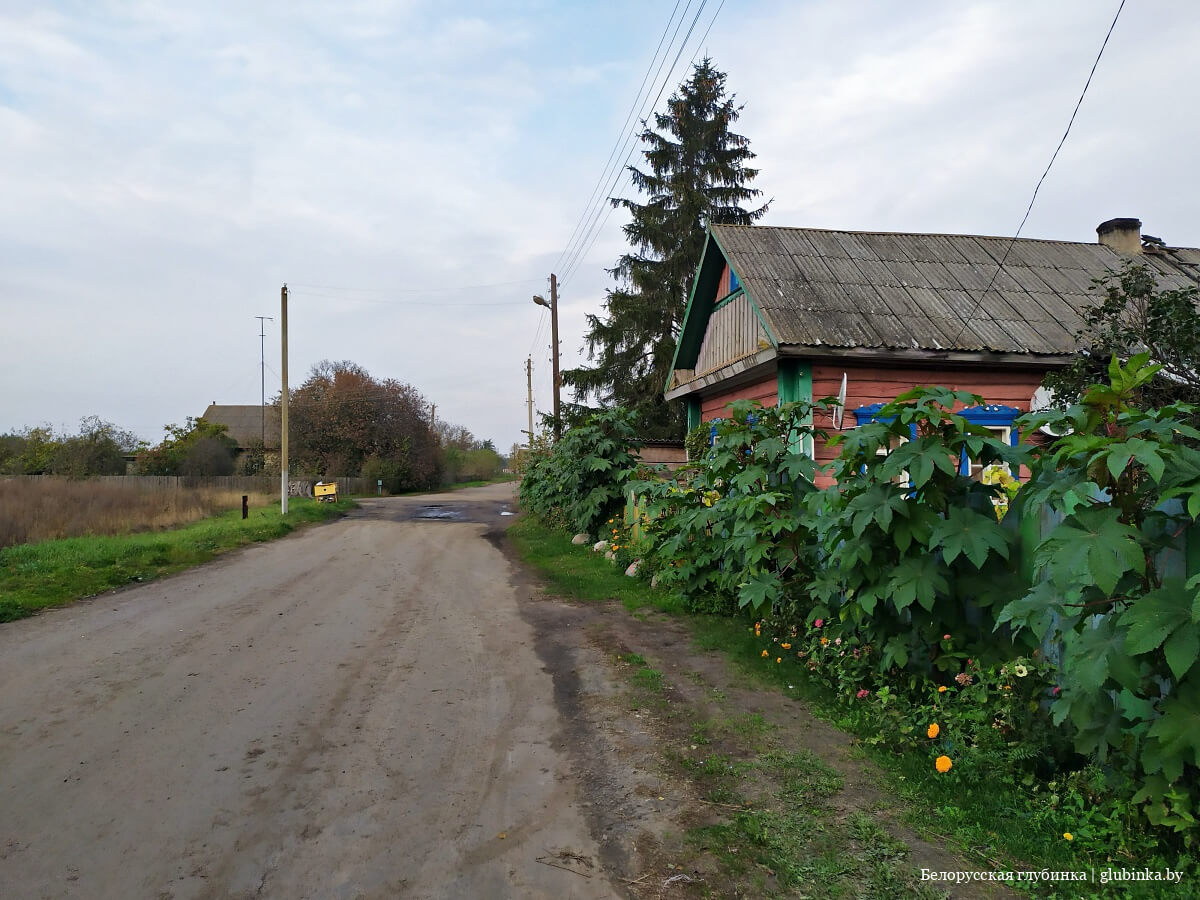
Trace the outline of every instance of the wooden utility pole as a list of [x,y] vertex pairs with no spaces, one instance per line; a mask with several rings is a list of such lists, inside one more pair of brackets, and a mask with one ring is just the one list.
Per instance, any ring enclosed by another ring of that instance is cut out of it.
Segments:
[[526,366],[527,382],[528,438],[528,446],[532,450],[533,435],[533,405],[532,382],[532,364],[531,357],[528,357]]
[[554,420],[554,429],[556,441],[561,435],[560,404],[559,338],[558,333],[557,299],[557,281],[556,276],[553,272],[550,276],[552,341],[553,410]]
[[287,287],[285,283],[281,289],[281,379],[282,383],[281,398],[281,514],[286,516],[288,512],[289,477],[288,460],[288,403],[289,399],[288,384],[288,329],[287,306]]
[[436,421],[436,404],[431,404],[431,416],[430,427],[432,431],[435,427]]

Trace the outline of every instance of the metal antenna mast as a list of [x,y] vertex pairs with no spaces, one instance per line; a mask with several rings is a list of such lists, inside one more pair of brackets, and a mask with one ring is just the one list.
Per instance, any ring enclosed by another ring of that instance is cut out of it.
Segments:
[[262,429],[261,438],[264,449],[265,447],[265,321],[274,321],[272,317],[262,316],[255,316],[260,322],[260,360],[261,382],[261,411]]

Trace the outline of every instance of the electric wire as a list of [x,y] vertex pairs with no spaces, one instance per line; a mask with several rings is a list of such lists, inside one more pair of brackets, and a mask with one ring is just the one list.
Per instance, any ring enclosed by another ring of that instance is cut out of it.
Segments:
[[[623,123],[605,164],[585,204],[582,212],[563,250],[556,261],[552,270],[556,272],[572,247],[578,232],[596,199],[597,192],[604,181],[611,166],[623,142],[633,114],[644,101],[643,94],[652,69],[662,47],[681,0],[675,0],[675,4],[647,68],[637,92]],[[670,52],[669,44],[666,53]],[[688,0],[689,8],[692,0]],[[687,6],[683,14],[686,16]]]
[[[636,127],[623,139],[622,146],[628,145],[628,151],[622,164],[611,173],[612,180],[608,187],[598,199],[594,210],[589,210],[588,223],[581,235],[578,243],[563,266],[564,270],[574,271],[579,255],[588,239],[592,227],[614,191],[622,176],[626,174],[625,168],[633,150],[637,145],[638,131]],[[678,52],[671,68],[659,88],[658,93],[647,112],[644,99],[639,109],[638,121],[643,128],[656,106],[666,85],[671,79],[679,57]],[[672,34],[667,52],[662,59],[651,83],[651,88],[658,80],[667,57],[691,6],[691,0],[689,0]],[[696,18],[678,48],[681,53],[694,27]],[[708,0],[701,0],[696,16],[701,13]]]
[[[709,0],[702,0],[677,52],[667,76],[664,80],[650,108],[650,115],[652,115],[666,87],[672,80],[679,61],[695,27]],[[607,213],[595,228],[589,232],[590,236],[585,246],[581,243],[581,251],[576,253],[560,281],[565,284],[578,268],[601,233],[614,207],[610,201]],[[626,169],[636,146],[636,140],[630,147],[623,163],[607,193],[613,193],[621,174],[626,173]],[[596,210],[597,219],[602,207]]]
[[962,326],[951,342],[951,346],[955,346],[966,330],[971,319],[979,309],[987,295],[993,286],[1028,219],[1041,187],[1066,141],[1111,36],[1127,0],[1121,0],[1117,10],[1094,61],[1084,86],[1071,115],[1065,130],[1041,176],[1038,180],[1024,215],[1016,232],[1009,242],[990,280],[966,317],[962,319]]
[[482,289],[540,282],[542,278],[527,278],[517,280],[482,284],[417,288],[397,288],[393,287],[381,288],[352,287],[293,282],[288,282],[289,291],[294,288],[328,290],[340,292],[387,293],[391,294],[402,293],[424,293]]

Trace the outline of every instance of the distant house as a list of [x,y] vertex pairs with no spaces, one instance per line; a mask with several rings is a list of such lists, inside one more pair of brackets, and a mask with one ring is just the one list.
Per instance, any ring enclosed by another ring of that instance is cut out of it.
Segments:
[[[667,398],[686,402],[689,427],[721,417],[732,400],[750,397],[767,405],[839,395],[845,384],[843,429],[870,421],[882,403],[917,385],[939,385],[982,395],[989,405],[962,412],[1016,444],[1015,418],[1026,411],[1046,372],[1070,362],[1085,311],[1097,301],[1093,282],[1134,258],[1149,265],[1164,288],[1194,286],[1200,274],[1200,249],[1166,247],[1156,239],[1142,239],[1139,219],[1115,219],[1098,226],[1098,244],[1019,239],[1006,254],[1011,238],[958,235],[854,232],[801,228],[711,225],[679,337]],[[822,445],[813,449],[819,463],[833,459],[833,450]],[[829,418],[816,424],[832,432]]]
[[205,411],[202,416],[207,422],[226,426],[228,435],[236,442],[239,454],[249,448],[257,446],[261,440],[267,450],[279,450],[281,429],[279,411],[278,407],[270,406],[263,407],[259,405],[221,405],[214,401]]

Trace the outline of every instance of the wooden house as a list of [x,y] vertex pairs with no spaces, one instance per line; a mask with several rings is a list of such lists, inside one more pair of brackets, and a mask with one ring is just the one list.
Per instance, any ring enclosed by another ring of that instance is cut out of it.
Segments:
[[[917,385],[938,385],[983,395],[988,405],[961,412],[1017,443],[1013,420],[1027,410],[1046,373],[1071,361],[1085,311],[1096,302],[1095,282],[1132,259],[1148,263],[1164,288],[1194,286],[1200,271],[1200,249],[1167,248],[1156,239],[1142,239],[1138,219],[1115,219],[1100,225],[1098,244],[982,236],[859,232],[760,226],[711,225],[685,314],[666,397],[687,403],[689,427],[721,417],[730,402],[749,397],[766,405],[844,395],[842,429],[869,422],[882,404]],[[819,463],[834,458],[831,448],[813,448]],[[832,420],[814,423],[832,432]]]

